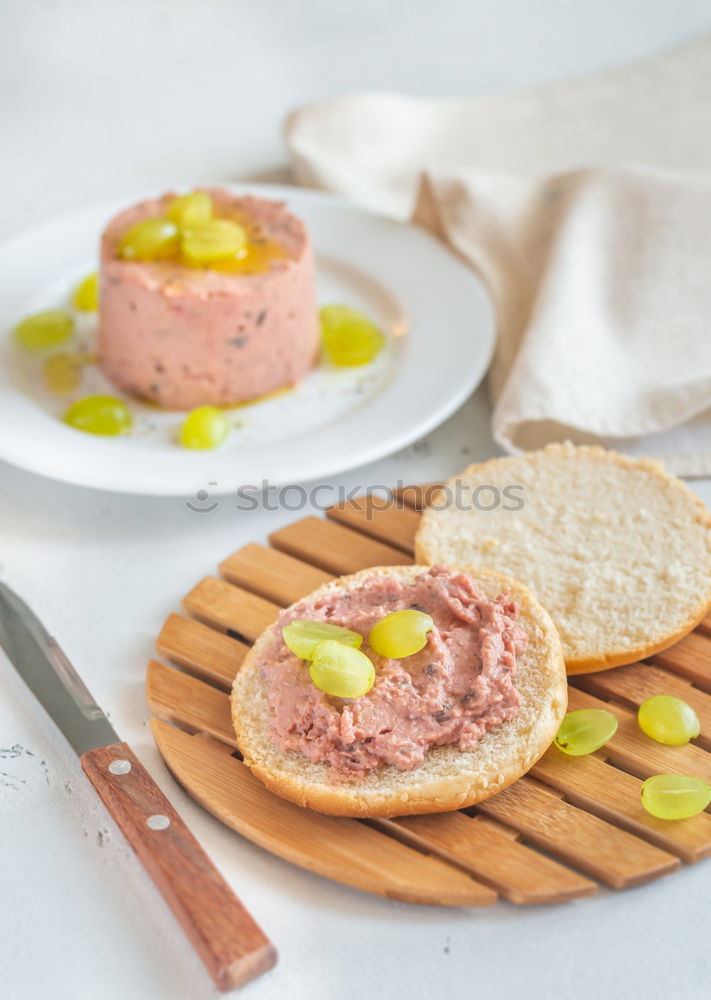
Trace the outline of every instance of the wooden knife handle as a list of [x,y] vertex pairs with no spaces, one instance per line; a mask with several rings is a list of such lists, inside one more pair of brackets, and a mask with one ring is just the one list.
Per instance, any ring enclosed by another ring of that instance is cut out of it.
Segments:
[[275,948],[224,880],[187,827],[126,743],[122,742],[84,753],[80,758],[82,766],[112,816],[174,913],[220,990],[231,990],[257,977],[274,965],[277,957]]

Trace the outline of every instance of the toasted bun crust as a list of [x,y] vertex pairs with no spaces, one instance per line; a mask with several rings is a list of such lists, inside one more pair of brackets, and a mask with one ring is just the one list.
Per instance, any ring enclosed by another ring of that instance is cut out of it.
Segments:
[[[644,659],[672,645],[691,631],[711,608],[711,514],[687,486],[652,459],[634,459],[599,447],[552,444],[539,451],[472,465],[446,484],[453,491],[458,481],[470,488],[484,484],[497,488],[506,503],[504,489],[516,486],[524,504],[520,510],[438,509],[448,498],[438,493],[423,515],[416,539],[416,557],[419,562],[472,563],[497,569],[525,582],[550,613],[561,638],[568,674],[591,672]],[[491,503],[492,493],[481,494],[485,504]]]
[[[474,749],[463,751],[454,746],[430,748],[422,765],[411,771],[400,771],[390,764],[354,783],[336,783],[329,777],[330,765],[312,763],[300,753],[281,750],[272,744],[267,733],[271,717],[266,690],[257,665],[271,638],[271,628],[261,635],[244,660],[233,686],[231,705],[238,746],[252,772],[278,795],[314,810],[341,816],[378,817],[454,810],[482,801],[509,785],[532,767],[554,738],[567,707],[567,686],[561,646],[551,619],[526,587],[494,571],[460,566],[490,599],[508,591],[519,607],[517,622],[529,636],[528,650],[518,660],[515,684],[522,700],[516,716],[487,733]],[[315,600],[373,576],[388,576],[409,582],[428,567],[426,566],[377,567],[332,581],[317,589],[311,596]]]

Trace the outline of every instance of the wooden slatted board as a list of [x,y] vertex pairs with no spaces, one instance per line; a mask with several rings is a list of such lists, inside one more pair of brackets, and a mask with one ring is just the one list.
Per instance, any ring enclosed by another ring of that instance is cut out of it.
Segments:
[[[468,906],[494,903],[499,896],[519,904],[555,902],[593,894],[600,883],[620,890],[652,880],[711,854],[711,813],[682,821],[667,822],[650,817],[640,804],[640,783],[648,775],[663,772],[692,773],[711,781],[711,617],[677,645],[646,662],[571,679],[570,708],[604,707],[618,716],[619,730],[605,748],[585,758],[569,758],[552,747],[524,778],[479,806],[458,812],[368,822],[327,817],[293,805],[268,792],[240,760],[232,730],[227,691],[250,645],[281,609],[334,576],[377,565],[410,563],[423,493],[419,487],[401,492],[398,505],[380,509],[363,499],[329,510],[327,518],[307,517],[272,534],[269,547],[250,543],[220,563],[220,576],[203,579],[183,600],[185,615],[171,614],[157,639],[158,654],[171,665],[154,660],[148,666],[147,692],[156,744],[173,774],[195,799],[226,824],[264,848],[311,871],[370,892],[409,902]],[[687,747],[666,747],[647,738],[637,727],[635,708],[652,693],[676,693],[696,708],[703,734]]]

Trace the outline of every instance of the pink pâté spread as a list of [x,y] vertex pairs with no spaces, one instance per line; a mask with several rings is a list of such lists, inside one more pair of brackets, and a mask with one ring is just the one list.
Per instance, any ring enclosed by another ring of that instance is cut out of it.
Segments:
[[[314,601],[306,599],[283,612],[273,628],[273,639],[260,665],[273,715],[270,738],[281,749],[299,752],[315,763],[329,763],[334,780],[356,780],[387,764],[408,771],[421,764],[430,746],[456,745],[463,750],[472,748],[489,730],[514,717],[521,699],[514,685],[517,658],[526,650],[527,635],[515,622],[516,608],[505,593],[491,601],[478,590],[475,581],[458,570],[437,565],[419,574],[412,583],[374,574],[351,587]],[[359,699],[343,699],[330,696],[316,687],[310,679],[308,665],[291,653],[282,640],[281,628],[295,619],[326,621],[363,634],[363,650],[373,661],[377,675],[373,687]],[[401,659],[386,659],[375,654],[366,641],[373,625],[388,613],[413,607],[430,615],[435,623],[421,652]]]
[[[225,189],[207,188],[219,217],[238,220],[248,232],[250,252],[245,260],[245,270],[237,271],[214,266],[196,268],[175,260],[123,260],[117,253],[122,238],[133,224],[166,214],[174,195],[143,202],[119,214],[109,224],[102,238],[98,347],[98,362],[105,375],[121,390],[165,408],[185,410],[207,404],[222,406],[248,401],[300,382],[316,363],[320,340],[313,254],[307,229],[282,203],[246,196],[235,196]],[[284,256],[270,260],[266,252],[270,243],[279,244]]]

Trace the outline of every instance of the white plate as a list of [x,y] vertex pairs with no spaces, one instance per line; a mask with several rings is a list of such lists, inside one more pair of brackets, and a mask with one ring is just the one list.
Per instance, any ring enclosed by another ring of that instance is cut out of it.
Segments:
[[[231,412],[235,424],[226,443],[217,451],[189,452],[174,444],[182,417],[131,401],[136,426],[130,437],[100,438],[72,429],[58,419],[68,402],[51,398],[42,389],[37,358],[23,358],[11,342],[11,329],[23,316],[42,309],[68,306],[72,290],[84,275],[95,269],[99,236],[107,221],[121,208],[152,195],[134,196],[58,217],[0,244],[0,458],[32,471],[70,483],[128,493],[189,496],[204,488],[212,495],[231,492],[246,484],[282,485],[323,478],[376,459],[408,444],[440,423],[457,408],[480,381],[489,363],[494,339],[493,313],[487,294],[472,271],[423,230],[377,216],[330,195],[296,188],[252,184],[226,186],[235,192],[285,200],[309,228],[317,256],[319,303],[345,303],[362,309],[388,332],[388,347],[372,365],[354,369],[318,368],[290,393]],[[119,395],[94,367],[87,368],[80,395],[101,391]],[[91,339],[96,316],[77,313],[78,338]]]

